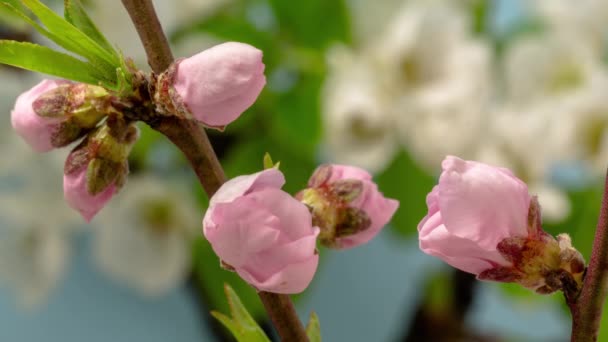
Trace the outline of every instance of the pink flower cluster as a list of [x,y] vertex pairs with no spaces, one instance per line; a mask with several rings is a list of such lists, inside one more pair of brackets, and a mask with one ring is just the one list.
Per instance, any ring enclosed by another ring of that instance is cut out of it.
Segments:
[[[236,272],[246,281],[260,291],[291,294],[302,292],[312,280],[318,264],[317,239],[325,228],[331,230],[335,227],[323,226],[319,227],[308,205],[293,197],[280,189],[285,182],[284,176],[276,169],[272,168],[250,175],[237,177],[225,183],[210,200],[210,204],[203,221],[204,234],[225,267]],[[362,181],[363,191],[353,205],[370,219],[367,229],[355,232],[339,244],[341,248],[349,248],[366,243],[385,225],[396,209],[398,202],[393,200],[387,200],[378,193],[377,187],[366,172],[357,168],[339,165],[325,165],[334,170],[327,179],[330,183],[343,181],[354,182]]]

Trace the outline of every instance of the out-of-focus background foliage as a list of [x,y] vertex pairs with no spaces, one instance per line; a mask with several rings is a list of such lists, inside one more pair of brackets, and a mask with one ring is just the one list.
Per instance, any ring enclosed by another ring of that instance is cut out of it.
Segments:
[[[264,153],[269,151],[287,177],[286,191],[294,193],[303,187],[315,166],[323,161],[356,164],[373,172],[383,193],[402,202],[391,224],[369,245],[343,252],[321,249],[322,263],[310,288],[296,299],[302,319],[313,309],[320,316],[323,339],[329,341],[568,341],[569,317],[560,295],[540,296],[514,286],[479,282],[418,251],[416,225],[426,212],[425,197],[435,182],[444,155],[453,154],[511,168],[540,198],[546,229],[552,233],[567,232],[588,260],[601,194],[601,183],[608,161],[608,74],[606,54],[608,0],[534,0],[528,1],[500,0],[155,0],[158,11],[176,55],[186,57],[216,43],[233,40],[249,43],[263,50],[268,84],[256,104],[223,133],[209,133],[229,177],[259,171]],[[41,76],[3,67],[0,71],[0,103],[3,113],[0,129],[0,341],[216,341],[227,335],[206,313],[211,309],[228,312],[221,285],[230,282],[253,314],[268,328],[261,305],[253,290],[233,274],[224,271],[199,230],[207,200],[181,155],[161,136],[142,125],[142,137],[132,153],[130,182],[89,226],[62,201],[62,166],[67,150],[37,156],[10,131],[10,112],[16,96],[36,83]],[[147,68],[143,49],[119,1],[85,1],[104,34],[143,69]],[[0,11],[1,38],[43,41],[29,29]],[[608,322],[605,318],[599,341],[608,340]],[[61,2],[46,1],[60,11]]]

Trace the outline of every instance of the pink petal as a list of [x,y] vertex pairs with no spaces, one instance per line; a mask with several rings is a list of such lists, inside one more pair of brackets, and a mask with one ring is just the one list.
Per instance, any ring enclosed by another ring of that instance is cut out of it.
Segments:
[[224,126],[236,119],[245,110],[253,104],[266,82],[262,59],[263,53],[254,47],[243,43],[230,42],[215,46],[196,55],[179,62],[175,79],[174,88],[182,99],[193,116],[198,120],[211,127]]
[[424,227],[421,229],[420,248],[423,252],[438,257],[454,267],[470,273],[477,274],[489,268],[493,267],[493,263],[508,266],[510,265],[500,254],[496,249],[488,250],[482,248],[474,242],[451,234],[443,225],[434,226],[440,219],[440,214],[436,213],[428,222],[430,228]]
[[11,123],[14,130],[37,152],[46,152],[54,149],[51,140],[53,135],[59,127],[59,124],[65,119],[61,118],[50,118],[37,115],[32,107],[33,102],[42,94],[55,88],[59,85],[68,82],[59,80],[47,80],[42,81],[32,88],[18,97],[14,108],[11,113]]
[[443,171],[438,185],[439,206],[445,227],[453,235],[476,242],[483,248],[487,250],[494,249],[498,243],[507,237],[527,235],[527,216],[530,199],[527,187],[524,183],[502,168],[498,168],[477,162],[467,161],[451,156],[445,159],[442,165]]
[[80,212],[80,213],[87,222],[90,222],[95,215],[99,212],[112,197],[115,192],[115,187],[113,184],[107,187],[106,189],[94,196],[88,193],[87,188],[87,180],[86,178],[87,170],[86,166],[82,169],[64,176],[63,186],[64,188],[64,198],[70,206]]
[[241,197],[230,203],[221,203],[216,205],[210,213],[209,221],[213,222],[213,225],[204,224],[204,234],[218,256],[225,262],[236,268],[240,267],[248,262],[251,256],[276,244],[280,235],[280,224],[279,219],[255,201],[246,197]]
[[308,259],[299,263],[289,265],[269,278],[260,280],[255,277],[245,269],[237,270],[237,273],[245,280],[260,291],[264,291],[276,293],[289,294],[299,293],[305,290],[312,280],[316,271],[318,264],[318,255],[313,255]]
[[298,240],[289,242],[281,245],[277,244],[252,256],[243,267],[248,269],[251,274],[256,276],[257,279],[267,279],[290,264],[299,263],[309,258],[316,253],[316,239],[319,233],[319,229],[317,228],[309,235]]
[[328,182],[333,182],[338,180],[349,179],[354,179],[366,181],[371,181],[372,177],[367,171],[361,168],[347,165],[331,164],[331,175]]
[[245,175],[236,177],[223,184],[213,196],[210,201],[210,208],[217,203],[230,202],[236,198],[250,192],[260,190],[266,188],[274,188],[279,189],[285,184],[285,179],[282,173],[278,169],[270,168],[251,175]]
[[307,207],[303,204],[288,194],[281,190],[270,188],[265,189],[251,193],[248,197],[255,200],[262,206],[268,209],[274,215],[279,218],[281,227],[281,233],[286,241],[293,241],[312,234],[314,228],[312,226],[312,217]]

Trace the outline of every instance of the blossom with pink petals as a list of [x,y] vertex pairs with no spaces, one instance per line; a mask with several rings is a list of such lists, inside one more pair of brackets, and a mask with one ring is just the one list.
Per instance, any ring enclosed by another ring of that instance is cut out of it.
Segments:
[[285,181],[281,172],[273,168],[250,175],[237,177],[225,183],[210,200],[210,204],[203,221],[204,234],[225,267],[234,270],[246,281],[260,291],[289,294],[302,292],[311,282],[318,264],[318,256],[316,250],[316,238],[319,233],[319,228],[313,227],[311,215],[307,207],[280,189]]
[[47,152],[55,148],[53,142],[53,137],[58,130],[61,123],[65,121],[68,117],[44,117],[37,114],[33,107],[33,103],[43,94],[56,88],[60,85],[70,83],[69,81],[61,80],[53,80],[45,79],[29,90],[25,92],[18,97],[14,108],[11,114],[11,122],[14,129],[36,152]]
[[442,163],[443,170],[438,183],[427,197],[428,213],[418,225],[420,248],[426,253],[437,257],[456,268],[477,275],[478,279],[506,282],[516,282],[539,293],[549,293],[559,290],[567,290],[582,284],[582,275],[584,271],[584,260],[581,254],[573,248],[568,234],[560,234],[556,239],[541,229],[540,207],[536,198],[529,195],[527,185],[507,169],[472,161],[466,161],[450,155]]
[[427,197],[428,214],[418,225],[420,248],[426,253],[440,258],[449,264],[466,272],[477,274],[496,265],[508,266],[510,264],[497,250],[497,245],[506,238],[519,236],[524,237],[528,236],[528,210],[531,198],[526,184],[512,174],[508,169],[495,167],[472,161],[466,161],[449,155],[442,163],[443,170],[438,184]]
[[366,243],[376,236],[389,221],[396,211],[399,205],[398,201],[384,197],[368,172],[358,167],[332,164],[319,166],[310,178],[307,189],[301,191],[297,196],[300,200],[311,208],[315,222],[321,228],[320,241],[328,247],[343,249],[352,248]]
[[262,61],[263,52],[248,44],[233,42],[228,42],[205,50],[194,56],[176,61],[167,72],[159,77],[160,92],[157,96],[157,101],[168,102],[179,112],[188,117],[192,117],[209,127],[221,129],[236,119],[248,108],[254,103],[266,83],[264,72],[265,66]]

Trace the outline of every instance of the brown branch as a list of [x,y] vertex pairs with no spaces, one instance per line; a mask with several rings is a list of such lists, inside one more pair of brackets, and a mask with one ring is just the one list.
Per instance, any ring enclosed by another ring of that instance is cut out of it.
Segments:
[[603,306],[608,290],[608,174],[607,176],[604,188],[604,192],[593,245],[592,254],[587,270],[580,295],[575,302],[569,304],[571,310],[573,322],[571,340],[573,342],[596,342],[599,329]]
[[153,71],[158,74],[166,70],[173,61],[173,56],[166,37],[162,30],[162,28],[155,11],[152,1],[148,0],[122,0],[123,5],[126,9],[133,23],[144,46],[148,58],[148,62]]
[[[167,136],[186,156],[208,196],[212,196],[226,180],[223,170],[203,128],[195,121],[180,119],[176,117],[162,117],[149,120],[148,125]],[[124,6],[128,12],[135,26],[144,46],[150,66],[155,73],[159,74],[166,70],[173,61],[173,57],[166,37],[163,32],[151,0],[121,0]],[[265,292],[258,292],[260,297],[268,313],[283,341],[308,341],[305,331],[299,319],[289,296]]]

